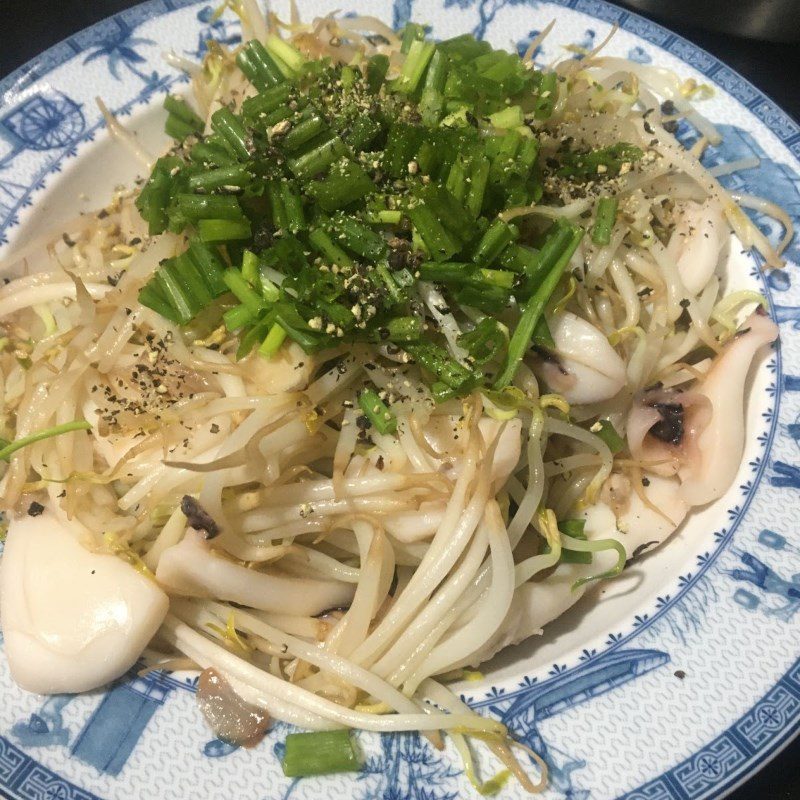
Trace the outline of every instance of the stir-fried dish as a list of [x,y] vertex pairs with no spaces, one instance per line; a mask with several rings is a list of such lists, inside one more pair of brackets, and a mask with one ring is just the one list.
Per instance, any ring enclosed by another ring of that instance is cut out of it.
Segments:
[[[786,216],[759,198],[731,196],[698,161],[704,144],[718,142],[717,130],[689,104],[697,86],[663,70],[590,51],[541,70],[531,62],[540,38],[522,58],[465,35],[434,43],[417,24],[396,33],[371,17],[282,22],[244,2],[232,4],[243,20],[244,43],[232,50],[213,41],[201,66],[168,57],[191,76],[191,94],[164,100],[170,150],[156,159],[104,107],[109,129],[143,165],[143,178],[96,213],[83,215],[19,249],[2,267],[0,372],[2,499],[7,525],[0,596],[6,657],[20,687],[42,693],[80,692],[103,686],[133,667],[200,670],[199,708],[219,737],[237,744],[255,745],[276,718],[316,732],[289,739],[284,766],[290,776],[358,768],[348,729],[424,732],[436,745],[447,732],[476,782],[469,740],[481,740],[532,792],[544,786],[547,768],[533,752],[518,761],[513,731],[472,711],[445,685],[506,647],[538,634],[590,590],[666,540],[692,510],[721,498],[736,476],[745,446],[744,404],[750,365],[778,335],[755,291],[723,292],[729,248],[752,247],[764,268],[782,267],[780,255],[738,205]],[[694,125],[702,139],[687,150],[673,136],[678,123]]]

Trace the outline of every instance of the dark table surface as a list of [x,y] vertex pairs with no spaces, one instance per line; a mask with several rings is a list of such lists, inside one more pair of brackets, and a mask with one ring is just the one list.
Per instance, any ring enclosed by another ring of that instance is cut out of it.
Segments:
[[[111,14],[136,4],[130,0],[39,0],[35,4],[0,0],[0,30],[3,39],[0,48],[0,78],[61,39]],[[772,98],[796,119],[800,119],[800,46],[752,41],[697,29],[688,25],[666,22],[668,27],[711,52],[750,80]],[[800,739],[791,745],[769,765],[731,796],[731,800],[800,800]]]

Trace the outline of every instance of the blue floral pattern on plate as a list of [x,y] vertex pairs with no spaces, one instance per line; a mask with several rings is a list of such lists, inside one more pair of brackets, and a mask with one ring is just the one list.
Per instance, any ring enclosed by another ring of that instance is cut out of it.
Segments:
[[[753,260],[750,277],[762,283],[785,336],[763,366],[756,424],[740,480],[699,541],[689,543],[681,571],[585,642],[531,668],[524,659],[487,682],[463,686],[470,705],[505,722],[518,738],[545,757],[551,769],[546,798],[653,800],[684,800],[721,796],[787,743],[800,727],[800,614],[800,548],[793,511],[800,502],[800,353],[792,335],[800,325],[800,294],[795,283],[800,244],[796,239],[787,251],[791,266],[764,278]],[[289,726],[278,724],[256,752],[242,751],[210,736],[191,702],[196,681],[177,675],[131,673],[104,692],[86,696],[33,697],[15,689],[0,658],[0,794],[20,800],[83,800],[167,796],[173,797],[312,798],[350,796],[362,800],[454,800],[471,794],[453,750],[438,751],[416,734],[385,737],[358,735],[365,759],[360,775],[288,781],[277,766]],[[165,48],[190,57],[200,57],[210,37],[234,46],[240,37],[236,19],[214,16],[212,4],[190,0],[152,0],[73,36],[0,82],[0,245],[13,241],[33,208],[70,160],[83,158],[104,126],[91,98],[99,92],[120,117],[154,103],[185,80],[159,58]],[[661,27],[599,0],[353,0],[346,10],[375,13],[399,26],[413,17],[432,24],[433,32],[468,31],[523,52],[552,17],[559,24],[535,55],[543,63],[593,47],[615,23],[621,28],[608,50],[642,64],[665,63],[716,88],[709,114],[724,134],[723,145],[705,150],[707,167],[756,155],[762,167],[722,178],[728,188],[778,201],[800,225],[800,127],[754,87],[707,53]],[[780,234],[773,221],[755,214],[755,220],[773,240]],[[331,11],[326,3],[308,0],[299,5],[308,14]],[[757,668],[739,675],[728,665],[748,661]],[[511,782],[500,796],[524,796]],[[691,130],[680,132],[691,143]]]

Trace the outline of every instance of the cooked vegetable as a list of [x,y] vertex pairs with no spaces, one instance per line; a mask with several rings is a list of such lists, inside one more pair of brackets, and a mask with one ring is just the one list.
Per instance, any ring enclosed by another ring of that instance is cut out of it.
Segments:
[[356,771],[360,769],[361,764],[356,754],[350,732],[345,730],[287,734],[282,765],[284,773],[287,777],[302,777]]

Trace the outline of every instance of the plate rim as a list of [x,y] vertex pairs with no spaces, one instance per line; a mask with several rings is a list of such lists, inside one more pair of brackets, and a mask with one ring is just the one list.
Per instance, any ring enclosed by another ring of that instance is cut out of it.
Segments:
[[[800,172],[800,123],[767,93],[716,56],[668,27],[606,0],[545,0],[549,4],[571,9],[608,24],[618,24],[621,29],[665,51],[717,84],[772,133],[787,150]],[[145,0],[78,30],[35,56],[0,80],[0,111],[6,108],[17,94],[38,82],[45,81],[52,72],[78,59],[86,50],[77,37],[99,32],[111,22],[133,29],[146,22],[189,7],[200,5],[207,0]],[[740,717],[711,741],[655,778],[620,796],[618,800],[637,800],[652,796],[649,791],[664,787],[670,791],[669,797],[683,797],[687,794],[673,774],[682,767],[696,762],[720,740],[732,735],[746,717],[756,712],[779,687],[787,688],[795,698],[800,698],[800,654],[792,666]],[[736,769],[721,776],[692,798],[725,797],[761,770],[800,735],[800,710],[784,722],[778,732],[763,748],[749,747],[752,751]],[[38,768],[79,793],[75,796],[84,800],[101,800],[89,790],[80,788],[39,762],[1,735],[0,744],[22,754],[32,770]],[[25,200],[41,188],[45,176],[61,163],[68,154],[66,148],[61,148],[51,163],[41,170],[41,179],[26,187]],[[26,204],[22,201],[0,224],[0,242],[4,241],[4,234],[19,224],[14,215]],[[146,89],[127,104],[129,108],[150,101],[159,89]],[[767,454],[778,424],[778,409],[782,392],[779,387],[776,393],[775,422],[770,431],[770,442],[764,444]],[[82,132],[73,146],[84,144],[96,128]],[[755,496],[762,473],[761,469],[746,502]],[[537,5],[536,0],[522,0],[525,5]],[[777,354],[779,376],[781,356],[778,349]],[[719,545],[717,555],[725,548]],[[735,524],[728,531],[732,536]]]

